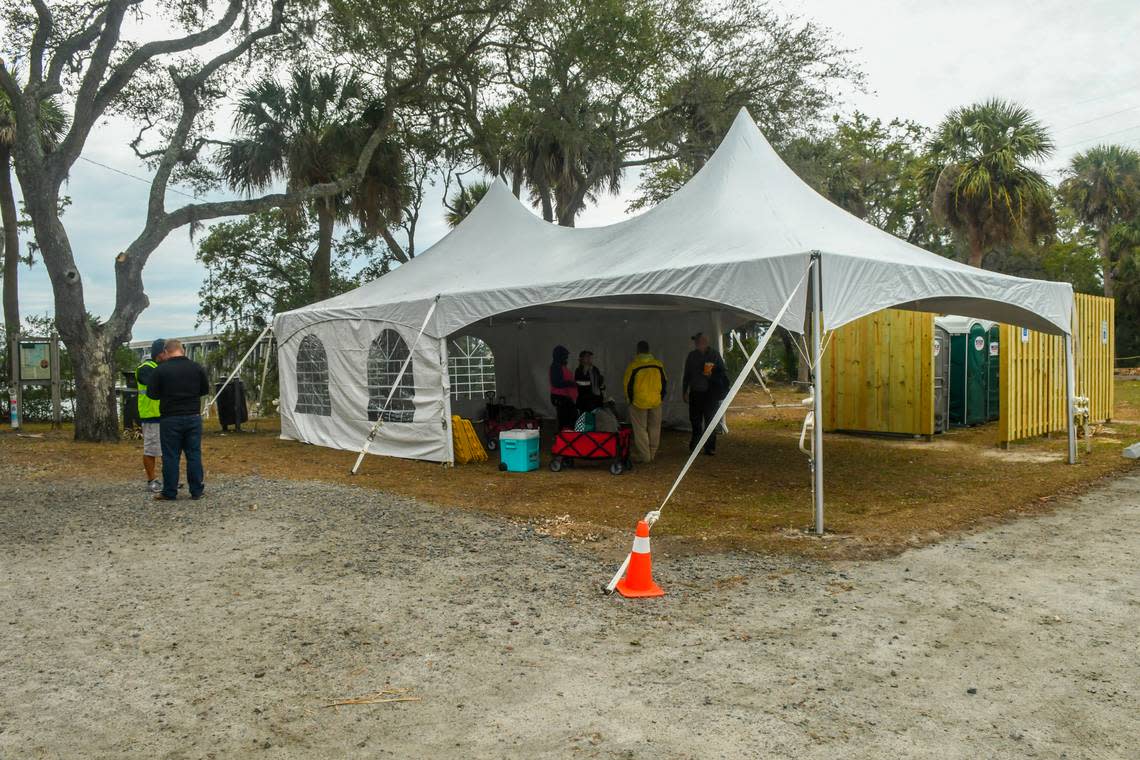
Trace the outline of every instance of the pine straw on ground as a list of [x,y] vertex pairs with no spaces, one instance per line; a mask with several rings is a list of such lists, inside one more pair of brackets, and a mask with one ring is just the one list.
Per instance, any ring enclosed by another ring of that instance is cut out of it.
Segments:
[[[954,431],[931,441],[829,434],[825,442],[825,482],[828,535],[822,539],[810,536],[811,494],[807,460],[796,448],[802,409],[773,409],[759,390],[750,390],[739,398],[729,416],[730,435],[722,437],[716,457],[700,457],[654,530],[654,536],[670,536],[670,552],[745,549],[836,559],[885,556],[998,521],[1048,510],[1060,497],[1086,490],[1098,481],[1130,469],[1134,463],[1121,457],[1122,446],[1140,438],[1140,421],[1116,421],[1099,429],[1091,456],[1082,453],[1078,466],[1063,465],[1066,443],[1063,435],[1032,440],[1002,451],[996,447],[993,425]],[[535,522],[545,532],[583,542],[626,540],[636,520],[657,505],[686,458],[687,434],[665,432],[658,461],[615,478],[603,465],[584,464],[554,474],[545,467],[528,474],[500,473],[495,455],[486,463],[445,468],[438,464],[370,456],[356,477],[348,475],[355,454],[278,439],[275,421],[262,421],[257,432],[221,434],[212,420],[203,444],[208,478],[223,475],[324,481],[385,490],[451,508],[472,509]],[[140,440],[103,445],[74,443],[70,430],[52,432],[41,426],[27,431],[44,437],[23,437],[0,432],[0,462],[18,464],[20,477],[142,481]],[[783,405],[799,397],[787,389],[776,394]]]

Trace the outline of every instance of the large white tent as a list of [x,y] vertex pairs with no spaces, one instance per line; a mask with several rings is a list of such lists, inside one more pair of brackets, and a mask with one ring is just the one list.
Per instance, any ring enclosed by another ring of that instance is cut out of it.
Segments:
[[[779,158],[743,109],[716,152],[699,172],[673,196],[640,216],[601,228],[566,228],[546,223],[532,213],[499,181],[461,224],[424,254],[377,280],[338,297],[278,315],[273,326],[280,348],[282,437],[359,451],[391,386],[392,368],[411,347],[413,359],[370,452],[451,462],[448,338],[463,334],[483,338],[494,351],[499,391],[513,403],[549,410],[545,377],[553,345],[590,349],[610,381],[610,393],[620,399],[620,375],[638,339],[646,338],[677,381],[669,389],[665,420],[682,421],[679,377],[689,335],[699,329],[720,333],[745,321],[773,318],[788,298],[795,296],[781,323],[794,332],[812,335],[806,327],[818,316],[822,326],[813,337],[886,307],[970,315],[1070,337],[1074,298],[1070,285],[1014,277],[977,269],[917,248],[845,212],[812,190]],[[811,282],[818,282],[819,308],[813,312]]]

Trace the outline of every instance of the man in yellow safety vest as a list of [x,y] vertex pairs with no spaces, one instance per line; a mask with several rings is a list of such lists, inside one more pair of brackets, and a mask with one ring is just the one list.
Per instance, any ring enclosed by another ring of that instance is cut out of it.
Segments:
[[151,376],[165,356],[165,339],[157,339],[152,342],[149,359],[142,362],[136,370],[138,393],[137,402],[140,421],[143,433],[143,461],[148,483],[148,489],[155,494],[161,491],[162,486],[156,475],[156,460],[161,454],[160,429],[160,402],[147,396],[147,387],[150,383]]

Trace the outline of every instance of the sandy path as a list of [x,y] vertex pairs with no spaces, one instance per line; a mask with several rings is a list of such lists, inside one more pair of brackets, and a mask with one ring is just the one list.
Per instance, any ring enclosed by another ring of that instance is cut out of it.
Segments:
[[[612,568],[592,551],[538,534],[530,527],[335,486],[253,480],[219,481],[205,502],[160,507],[127,488],[67,481],[18,483],[20,473],[0,466],[0,757],[499,757],[1128,758],[1140,757],[1140,476],[1121,479],[1055,512],[879,562],[827,565],[749,554],[670,559],[664,537],[654,543],[658,579],[670,593],[662,600],[635,602],[600,597],[595,588]],[[387,687],[408,688],[421,702],[323,708],[331,698],[355,696]]]

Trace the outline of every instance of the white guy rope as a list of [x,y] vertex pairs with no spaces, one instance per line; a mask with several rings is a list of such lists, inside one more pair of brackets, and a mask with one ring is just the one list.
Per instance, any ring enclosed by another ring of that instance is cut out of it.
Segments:
[[387,410],[394,395],[401,382],[404,375],[414,356],[415,350],[436,308],[440,297],[438,294],[433,301],[416,336],[409,350],[408,356],[402,365],[394,381],[386,399],[375,420],[352,468],[350,474],[355,475],[358,471],[368,450],[369,446],[374,439],[383,421],[384,414]]
[[263,338],[271,329],[271,325],[265,327],[231,372],[217,392],[210,399],[206,404],[204,415],[208,416],[209,409],[217,400],[221,394],[236,375]]
[[[645,521],[651,525],[659,519],[662,511],[677,489],[698,456],[724,416],[730,404],[740,390],[748,376],[755,366],[761,354],[776,331],[771,329],[763,335],[731,388],[722,400],[714,417],[710,420],[697,444],[658,508],[646,514]],[[772,322],[774,326],[778,324],[790,307],[806,277],[811,270],[810,265],[793,288],[788,298]],[[618,571],[604,590],[607,594],[612,592],[628,566],[630,558],[628,554]]]

